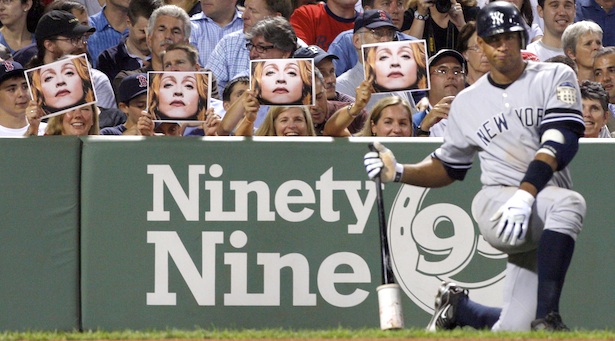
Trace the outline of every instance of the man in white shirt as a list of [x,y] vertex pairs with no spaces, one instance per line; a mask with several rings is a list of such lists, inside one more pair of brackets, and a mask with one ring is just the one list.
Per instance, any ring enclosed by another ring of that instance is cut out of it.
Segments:
[[[28,122],[26,118],[25,111],[30,101],[30,96],[28,86],[24,74],[24,68],[18,62],[10,61],[0,62],[0,136],[7,136],[11,137],[24,136],[28,128]],[[42,123],[39,127],[38,135],[43,135],[46,124]]]
[[537,8],[539,16],[544,19],[544,24],[543,37],[535,42],[529,43],[526,50],[537,55],[540,60],[544,61],[552,57],[559,55],[565,55],[562,46],[561,38],[564,31],[568,26],[574,22],[576,10],[574,0],[539,0]]

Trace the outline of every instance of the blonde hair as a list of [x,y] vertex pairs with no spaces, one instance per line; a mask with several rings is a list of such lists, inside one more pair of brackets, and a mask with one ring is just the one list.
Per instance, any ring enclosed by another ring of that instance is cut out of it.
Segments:
[[[375,125],[377,124],[381,117],[382,111],[386,108],[391,106],[400,105],[407,111],[410,120],[412,123],[412,109],[410,105],[406,100],[401,98],[397,96],[387,96],[377,101],[373,107],[370,113],[368,120],[366,120],[362,128],[355,136],[375,136],[372,132],[372,124]],[[410,129],[410,137],[414,136],[413,135],[413,129]]]
[[[86,58],[82,57],[83,58],[74,58],[70,60],[74,65],[77,73],[82,81],[84,97],[77,102],[74,106],[78,106],[87,103],[95,102],[95,99],[92,81],[88,69],[88,64]],[[52,108],[47,105],[42,90],[42,86],[41,75],[40,75],[42,68],[40,68],[31,73],[31,81],[33,89],[33,99],[39,107],[43,108],[48,113],[55,113],[66,108]]]
[[[413,53],[413,57],[417,65],[417,81],[407,89],[409,90],[418,89],[427,89],[427,68],[425,54],[425,47],[423,43],[411,42],[407,42]],[[374,92],[390,91],[381,85],[377,85],[375,81],[376,79],[375,71],[376,53],[378,46],[366,47],[364,53],[366,73],[366,80],[368,80],[370,84],[374,85]]]
[[[67,113],[55,116],[49,118],[47,126],[45,131],[45,135],[65,135],[63,127],[63,120],[66,114]],[[88,135],[99,135],[99,117],[100,111],[98,107],[94,104],[90,104],[92,111],[92,123],[93,123],[88,132]]]
[[307,136],[316,136],[316,134],[312,120],[310,111],[305,107],[287,107],[279,106],[270,108],[263,122],[259,128],[255,131],[255,136],[277,136],[277,132],[275,130],[275,121],[279,115],[288,110],[294,108],[298,108],[302,111],[304,118],[306,122]]
[[[312,105],[312,67],[311,61],[305,60],[297,60],[297,65],[298,64],[303,85],[302,90],[302,96],[299,103],[288,103],[292,104]],[[252,63],[252,71],[251,88],[254,92],[257,98],[261,98],[262,100],[261,93],[262,88],[261,85],[264,65],[265,61]],[[270,104],[269,102],[264,104]]]
[[[195,73],[197,92],[199,96],[199,99],[196,113],[181,120],[191,120],[204,121],[206,116],[208,96],[208,74],[204,73]],[[159,97],[160,85],[162,77],[165,73],[175,73],[170,71],[153,74],[153,78],[150,85],[148,96],[148,104],[149,102],[148,112],[152,115],[159,119],[170,119],[165,114],[160,112],[158,108],[159,104]],[[182,71],[177,73],[187,73]]]

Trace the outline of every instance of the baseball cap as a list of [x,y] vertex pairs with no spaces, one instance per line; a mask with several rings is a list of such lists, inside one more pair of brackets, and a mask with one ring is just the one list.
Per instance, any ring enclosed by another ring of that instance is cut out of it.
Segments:
[[313,58],[315,64],[320,63],[324,58],[330,57],[333,59],[340,59],[335,55],[331,54],[325,51],[317,45],[311,45],[306,47],[302,47],[295,51],[293,57],[296,58]]
[[453,57],[458,60],[461,66],[464,66],[466,61],[462,54],[461,54],[455,50],[449,49],[441,49],[434,55],[429,58],[428,63],[430,65],[434,64],[439,60],[444,57],[449,56]]
[[0,83],[9,78],[15,76],[24,76],[24,70],[23,66],[19,63],[14,61],[2,61],[0,64]]
[[372,29],[380,27],[389,27],[398,32],[398,28],[392,22],[390,15],[385,12],[381,10],[367,10],[358,15],[354,23],[354,32],[356,32],[360,29],[364,27]]
[[93,32],[97,29],[93,27],[81,25],[75,16],[68,12],[60,10],[53,10],[43,15],[39,21],[35,30],[35,37],[37,41],[42,41],[51,37],[58,36],[78,37],[87,32]]
[[138,96],[147,92],[148,82],[146,74],[142,73],[138,73],[136,74],[132,74],[124,78],[121,82],[119,86],[119,93],[118,98],[119,102],[123,103],[127,103],[131,100]]

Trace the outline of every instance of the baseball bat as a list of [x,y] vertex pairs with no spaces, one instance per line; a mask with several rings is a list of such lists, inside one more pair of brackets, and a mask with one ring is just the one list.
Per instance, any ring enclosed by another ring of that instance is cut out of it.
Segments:
[[[380,321],[381,329],[385,330],[390,329],[400,329],[404,328],[404,322],[401,301],[400,287],[396,283],[390,260],[390,253],[384,204],[382,184],[380,173],[374,179],[376,187],[376,198],[378,215],[381,255],[382,277],[381,281],[382,285],[377,288],[378,293]],[[371,142],[369,146],[370,151],[378,152]]]

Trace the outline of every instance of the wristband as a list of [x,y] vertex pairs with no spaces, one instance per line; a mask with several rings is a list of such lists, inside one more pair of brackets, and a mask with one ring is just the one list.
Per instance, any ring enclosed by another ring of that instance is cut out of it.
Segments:
[[529,165],[525,175],[521,182],[527,182],[533,185],[537,190],[538,193],[544,188],[551,178],[554,172],[550,165],[545,162],[537,160],[533,160]]
[[429,13],[428,13],[424,15],[419,14],[418,11],[415,11],[414,14],[414,18],[418,19],[419,20],[426,21],[430,17]]
[[422,130],[421,126],[418,126],[417,129],[417,136],[430,136],[430,131],[428,131]]
[[402,179],[404,168],[403,164],[397,163],[396,162],[395,169],[395,176],[393,181],[396,182],[400,182]]
[[354,116],[351,112],[351,108],[355,105],[353,104],[349,104],[347,107],[348,114],[353,118],[355,118],[359,115],[360,111],[356,114]]

